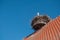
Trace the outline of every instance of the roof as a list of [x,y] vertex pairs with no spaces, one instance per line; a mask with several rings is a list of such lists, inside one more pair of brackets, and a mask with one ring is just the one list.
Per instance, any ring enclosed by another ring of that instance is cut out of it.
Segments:
[[52,20],[48,23],[41,29],[37,31],[37,32],[30,36],[26,38],[23,39],[26,40],[60,40],[60,16],[56,17],[58,18]]

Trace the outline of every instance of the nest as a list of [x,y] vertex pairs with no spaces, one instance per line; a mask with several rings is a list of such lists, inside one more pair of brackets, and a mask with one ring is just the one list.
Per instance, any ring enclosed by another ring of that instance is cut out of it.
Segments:
[[40,29],[50,21],[50,18],[48,16],[44,15],[42,16],[37,16],[33,19],[31,24],[32,28],[36,31]]

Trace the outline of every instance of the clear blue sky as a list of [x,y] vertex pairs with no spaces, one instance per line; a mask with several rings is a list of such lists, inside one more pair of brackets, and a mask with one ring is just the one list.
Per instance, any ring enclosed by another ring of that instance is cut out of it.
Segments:
[[26,36],[32,33],[34,31],[31,29],[31,25],[30,24],[33,17],[37,15],[35,14],[38,12],[40,12],[40,14],[46,14],[53,18],[58,17],[56,16],[60,15],[60,0],[0,0],[0,40],[21,40]]

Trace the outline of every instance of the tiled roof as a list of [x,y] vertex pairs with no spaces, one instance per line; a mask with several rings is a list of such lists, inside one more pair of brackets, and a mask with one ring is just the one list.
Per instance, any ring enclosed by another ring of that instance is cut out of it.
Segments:
[[60,40],[60,16],[56,18],[57,19],[52,20],[41,29],[37,31],[37,32],[30,36],[26,38],[23,39],[26,40]]

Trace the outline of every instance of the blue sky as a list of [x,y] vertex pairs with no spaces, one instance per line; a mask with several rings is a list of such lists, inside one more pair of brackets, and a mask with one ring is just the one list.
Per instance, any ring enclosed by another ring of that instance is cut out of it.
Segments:
[[46,14],[48,15],[52,18],[54,18],[58,16],[59,14],[60,16],[60,0],[0,0],[0,40],[21,40],[25,37],[33,32],[33,29],[31,29],[31,25],[29,24],[31,24],[31,20],[32,20],[35,15],[36,17],[36,13],[39,12],[41,13],[39,14],[43,14],[41,15]]

